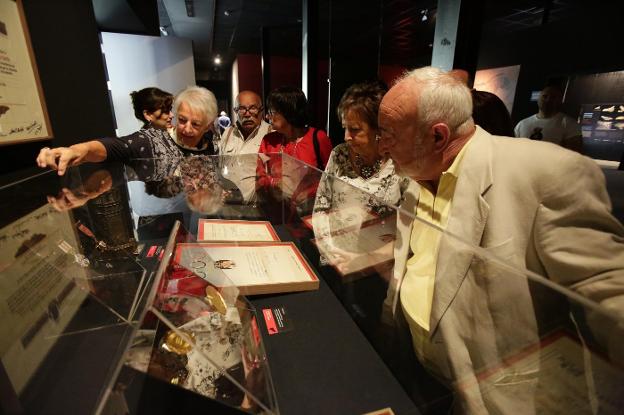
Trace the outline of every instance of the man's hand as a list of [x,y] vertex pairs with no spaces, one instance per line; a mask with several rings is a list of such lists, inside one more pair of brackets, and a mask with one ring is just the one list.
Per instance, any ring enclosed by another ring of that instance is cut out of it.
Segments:
[[64,174],[68,166],[74,166],[82,163],[87,155],[89,149],[82,145],[76,145],[69,147],[60,147],[51,149],[47,147],[42,148],[36,160],[38,166],[42,168],[48,167],[58,171],[58,175],[60,176]]

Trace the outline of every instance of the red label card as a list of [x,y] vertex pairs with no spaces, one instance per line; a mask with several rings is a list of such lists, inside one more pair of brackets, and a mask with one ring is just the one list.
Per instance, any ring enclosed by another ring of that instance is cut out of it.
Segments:
[[146,255],[146,257],[150,257],[154,256],[155,253],[158,247],[158,246],[155,245],[150,247]]
[[266,325],[269,335],[277,334],[278,332],[277,326],[271,309],[264,309],[262,310]]

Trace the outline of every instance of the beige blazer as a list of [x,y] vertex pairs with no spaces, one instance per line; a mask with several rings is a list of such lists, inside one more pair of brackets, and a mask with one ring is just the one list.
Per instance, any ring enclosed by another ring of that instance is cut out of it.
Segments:
[[[442,237],[438,256],[430,324],[430,345],[424,363],[454,388],[460,409],[473,413],[533,413],[539,364],[534,364],[499,378],[496,374],[504,359],[516,356],[525,348],[538,344],[540,332],[553,326],[562,311],[551,290],[527,279],[527,274],[535,273],[609,307],[609,298],[615,292],[624,293],[624,227],[610,215],[610,203],[605,187],[603,174],[592,160],[552,144],[504,137],[494,137],[478,126],[463,160],[445,233]],[[395,265],[385,304],[395,312],[407,260],[411,255],[409,243],[414,211],[418,198],[418,184],[411,181],[397,217],[397,239],[395,243]]]

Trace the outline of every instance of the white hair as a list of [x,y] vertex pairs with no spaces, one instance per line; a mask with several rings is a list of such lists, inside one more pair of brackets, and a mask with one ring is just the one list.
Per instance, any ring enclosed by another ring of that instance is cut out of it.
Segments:
[[425,128],[439,122],[445,123],[453,134],[463,134],[473,125],[472,114],[473,106],[471,93],[468,87],[462,82],[448,73],[434,67],[423,67],[405,73],[397,82],[413,81],[419,84],[418,122]]
[[179,107],[182,102],[189,106],[190,110],[195,113],[204,114],[206,123],[210,124],[217,118],[218,110],[217,102],[214,94],[207,89],[199,86],[189,86],[178,94],[175,99],[173,105],[173,110],[177,113]]

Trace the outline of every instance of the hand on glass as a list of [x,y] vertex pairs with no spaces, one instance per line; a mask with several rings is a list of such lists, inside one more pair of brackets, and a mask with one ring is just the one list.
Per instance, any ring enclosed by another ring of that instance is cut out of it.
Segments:
[[57,171],[59,176],[63,175],[68,167],[82,163],[88,152],[82,146],[74,146],[72,147],[62,147],[52,148],[45,147],[41,149],[36,159],[36,162],[39,167],[44,168],[48,167]]

